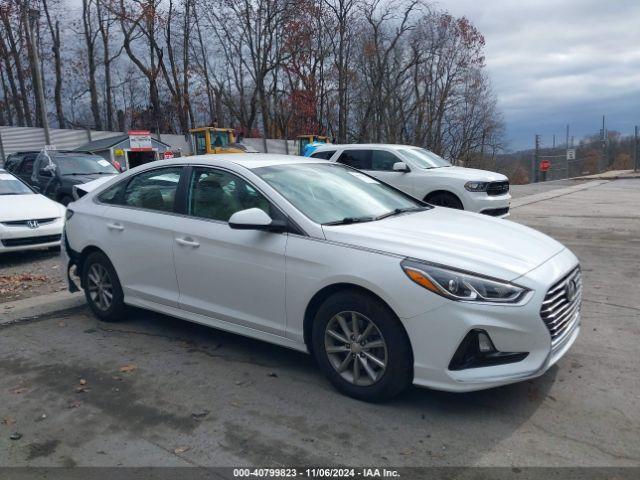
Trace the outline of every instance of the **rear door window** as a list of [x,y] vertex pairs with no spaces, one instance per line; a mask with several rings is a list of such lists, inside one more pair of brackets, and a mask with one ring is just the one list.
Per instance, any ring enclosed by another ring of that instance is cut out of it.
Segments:
[[166,212],[174,212],[176,194],[181,173],[183,169],[182,167],[171,167],[144,172],[133,177],[128,183],[123,194],[123,205],[152,210]]
[[357,169],[366,170],[371,170],[371,150],[346,150],[339,156],[338,162],[352,167]]

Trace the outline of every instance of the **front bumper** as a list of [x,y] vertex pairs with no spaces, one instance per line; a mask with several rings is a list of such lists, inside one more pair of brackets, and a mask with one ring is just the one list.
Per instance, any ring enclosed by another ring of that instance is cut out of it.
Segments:
[[[411,340],[414,357],[414,384],[446,391],[463,392],[490,388],[537,377],[543,374],[564,355],[575,341],[580,332],[580,317],[577,311],[570,330],[561,343],[552,346],[549,330],[540,316],[540,307],[549,287],[577,265],[577,259],[570,251],[564,250],[547,262],[516,280],[517,283],[533,290],[533,294],[525,305],[511,306],[477,305],[452,301],[436,309],[414,317],[401,319]],[[497,349],[502,352],[529,352],[525,359],[517,362],[485,367],[450,370],[449,364],[458,347],[468,332],[475,329],[486,331]]]
[[467,192],[467,194],[463,201],[465,210],[489,215],[501,218],[509,217],[509,212],[511,196],[510,194],[499,195],[493,196],[489,195],[485,192]]
[[59,218],[51,222],[41,225],[37,228],[30,228],[26,226],[10,226],[0,225],[0,252],[6,252],[26,250],[59,246],[61,243],[61,236],[64,223],[64,218]]

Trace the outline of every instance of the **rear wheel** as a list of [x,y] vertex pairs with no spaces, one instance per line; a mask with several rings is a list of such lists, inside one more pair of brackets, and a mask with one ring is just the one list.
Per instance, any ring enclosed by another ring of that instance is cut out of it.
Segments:
[[87,301],[94,314],[104,321],[116,321],[120,320],[125,312],[126,307],[123,301],[124,295],[116,272],[106,255],[101,252],[94,252],[89,255],[83,263],[82,283],[84,287],[85,295]]
[[433,205],[462,210],[463,208],[462,202],[454,194],[447,192],[438,192],[427,197],[425,201],[430,204]]
[[331,296],[323,303],[315,317],[312,334],[313,350],[316,359],[327,377],[338,390],[347,395],[364,401],[380,401],[388,399],[402,392],[412,382],[412,357],[410,345],[405,333],[396,316],[381,302],[372,296],[356,291],[344,291]]

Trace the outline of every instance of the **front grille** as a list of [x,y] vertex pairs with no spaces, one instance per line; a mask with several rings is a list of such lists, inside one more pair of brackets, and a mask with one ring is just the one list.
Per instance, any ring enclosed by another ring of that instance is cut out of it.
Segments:
[[50,243],[61,240],[61,235],[59,234],[57,235],[53,235],[21,238],[5,239],[2,240],[2,244],[6,247],[12,247],[33,245]]
[[39,226],[47,224],[52,222],[56,220],[58,218],[45,218],[43,219],[30,219],[24,220],[10,221],[2,222],[3,225],[8,226],[28,226],[28,222],[33,221],[33,220],[37,221]]
[[499,216],[506,215],[509,211],[509,207],[503,207],[505,208],[501,208],[487,209],[482,211],[481,213],[486,215],[495,216]]
[[542,304],[540,312],[541,317],[550,332],[553,347],[562,341],[567,333],[571,331],[578,318],[581,303],[582,291],[582,284],[580,267],[577,267],[553,285],[548,291]]
[[509,192],[509,181],[499,181],[497,182],[490,182],[487,188],[487,194],[491,196],[496,196],[505,194]]

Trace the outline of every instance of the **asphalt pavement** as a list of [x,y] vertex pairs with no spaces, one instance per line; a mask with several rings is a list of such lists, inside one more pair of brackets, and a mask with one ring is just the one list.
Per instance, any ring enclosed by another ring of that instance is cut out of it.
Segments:
[[[308,355],[152,313],[136,311],[118,325],[100,322],[84,307],[0,326],[0,466],[185,466],[295,465],[460,466],[640,466],[640,357],[637,352],[640,339],[640,179],[593,183],[589,188],[515,207],[510,220],[529,225],[553,236],[573,250],[581,260],[584,276],[583,328],[577,343],[556,366],[536,380],[476,393],[456,394],[413,388],[395,400],[381,405],[366,404],[340,395],[325,380]],[[9,439],[13,432],[21,434],[20,439]]]

